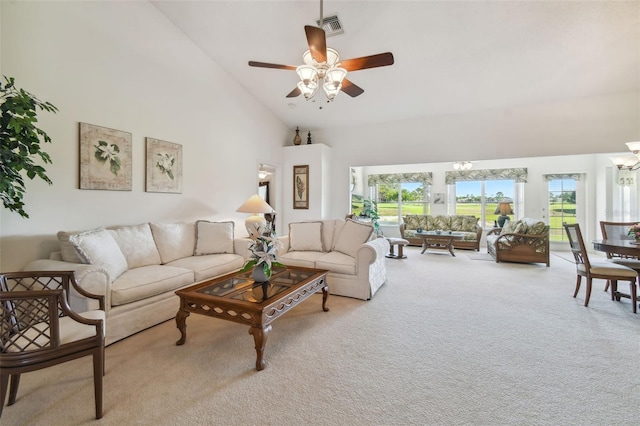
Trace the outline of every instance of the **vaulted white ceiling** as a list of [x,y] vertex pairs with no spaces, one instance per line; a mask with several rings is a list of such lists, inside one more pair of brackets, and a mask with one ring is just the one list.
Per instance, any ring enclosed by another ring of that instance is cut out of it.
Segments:
[[298,81],[295,71],[248,67],[249,60],[297,66],[302,64],[302,55],[307,48],[304,25],[316,25],[320,8],[319,0],[275,1],[163,1],[152,2],[162,13],[243,86],[252,95],[291,128],[323,129],[458,113],[545,103],[567,99],[640,91],[640,2],[590,1],[324,1],[324,15],[338,14],[345,33],[327,38],[327,45],[336,49],[344,60],[389,51],[395,55],[395,65],[349,73],[348,78],[366,91],[354,99],[341,92],[333,103],[326,103],[322,94],[316,95],[317,101],[305,101],[303,97],[285,98]]

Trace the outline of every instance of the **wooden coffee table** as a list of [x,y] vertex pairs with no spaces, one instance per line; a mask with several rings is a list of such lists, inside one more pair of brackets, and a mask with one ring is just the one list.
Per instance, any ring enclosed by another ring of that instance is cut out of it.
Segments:
[[421,232],[417,232],[416,235],[421,237],[423,240],[421,255],[429,248],[442,249],[448,250],[451,255],[455,257],[455,254],[453,250],[453,241],[457,239],[463,239],[465,233],[449,231],[425,231]]
[[265,369],[264,351],[268,334],[272,330],[271,323],[319,290],[323,292],[322,308],[325,312],[329,310],[326,306],[329,290],[326,280],[327,271],[298,267],[274,268],[270,282],[256,283],[251,277],[251,271],[240,273],[233,273],[214,279],[205,281],[175,292],[180,298],[180,308],[176,315],[176,323],[182,337],[175,343],[182,346],[186,340],[186,319],[192,312],[239,323],[249,325],[249,334],[253,335],[257,355],[255,368],[259,371]]

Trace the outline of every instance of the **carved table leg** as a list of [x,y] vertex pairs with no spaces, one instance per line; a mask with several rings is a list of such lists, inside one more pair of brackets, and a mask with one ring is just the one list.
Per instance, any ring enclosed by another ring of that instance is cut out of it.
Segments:
[[176,345],[183,345],[186,340],[186,319],[191,313],[187,311],[179,310],[176,316],[176,324],[181,333],[181,337],[176,343]]
[[427,241],[426,237],[425,239],[423,239],[422,249],[421,254],[424,254],[428,247]]
[[255,327],[253,326],[249,328],[249,334],[253,335],[254,339],[256,352],[257,356],[256,361],[256,370],[260,371],[264,369],[266,365],[266,362],[263,357],[264,355],[264,349],[266,345],[268,334],[272,329],[271,325],[267,325],[266,327]]
[[452,256],[455,257],[455,254],[453,250],[453,239],[450,239],[448,243],[448,249]]
[[329,295],[329,288],[326,284],[322,289],[323,295],[322,309],[326,312],[330,310],[329,309],[326,305],[327,299]]

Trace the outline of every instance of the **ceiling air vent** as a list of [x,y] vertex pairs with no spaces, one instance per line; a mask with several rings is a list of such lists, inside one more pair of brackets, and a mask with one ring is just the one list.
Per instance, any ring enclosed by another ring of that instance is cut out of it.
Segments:
[[[343,27],[337,15],[331,15],[333,16],[324,17],[322,27],[325,32],[327,38],[328,37],[344,33]],[[316,19],[316,24],[320,27],[320,21]]]

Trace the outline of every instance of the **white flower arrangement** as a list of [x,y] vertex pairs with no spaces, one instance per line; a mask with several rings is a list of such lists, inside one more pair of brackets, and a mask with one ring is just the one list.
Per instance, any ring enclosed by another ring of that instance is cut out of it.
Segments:
[[286,266],[277,261],[277,249],[282,248],[282,244],[270,231],[265,235],[261,235],[254,240],[249,245],[249,249],[252,254],[252,259],[245,264],[241,272],[247,271],[254,267],[262,267],[263,270],[267,278],[271,277],[273,267],[284,267]]

